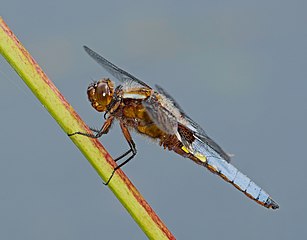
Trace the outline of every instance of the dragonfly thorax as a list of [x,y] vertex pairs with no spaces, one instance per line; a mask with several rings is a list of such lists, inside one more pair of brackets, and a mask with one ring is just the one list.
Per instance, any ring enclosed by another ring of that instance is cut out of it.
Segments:
[[91,103],[91,104],[97,111],[102,112],[106,111],[108,106],[111,102],[113,98],[114,92],[114,86],[113,82],[109,79],[102,79],[89,85],[87,92],[88,98]]

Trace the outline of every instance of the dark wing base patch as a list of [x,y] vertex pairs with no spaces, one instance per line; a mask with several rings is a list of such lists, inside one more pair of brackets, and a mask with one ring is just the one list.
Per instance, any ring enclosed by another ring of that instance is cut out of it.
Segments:
[[[230,162],[231,159],[229,155],[213,140],[212,140],[200,126],[188,116],[187,116],[183,110],[180,106],[170,94],[160,86],[156,85],[155,87],[157,88],[158,92],[162,94],[172,101],[173,105],[177,108],[182,116],[183,117],[188,121],[195,130],[190,129],[186,129],[186,127],[179,124],[178,129],[178,131],[182,139],[183,144],[189,149],[192,145],[191,144],[197,137],[197,145],[198,147],[202,147],[208,151],[209,152],[216,152],[215,154],[211,153],[216,156],[216,153],[222,158],[228,162]],[[194,135],[192,139],[191,134]],[[211,151],[209,150],[212,149]]]

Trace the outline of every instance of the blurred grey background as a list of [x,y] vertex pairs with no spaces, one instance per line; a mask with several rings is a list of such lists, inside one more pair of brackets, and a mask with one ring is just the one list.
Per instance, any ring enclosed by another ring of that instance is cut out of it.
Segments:
[[[123,169],[135,185],[178,239],[302,239],[307,235],[306,220],[307,208],[306,149],[307,95],[307,59],[306,1],[132,1],[2,1],[0,13],[9,26],[88,125],[99,128],[103,122],[103,116],[90,107],[86,94],[86,89],[91,80],[110,76],[84,52],[82,45],[88,45],[114,63],[151,85],[159,84],[169,91],[178,101],[190,116],[202,126],[226,151],[234,154],[232,163],[267,191],[281,205],[278,211],[268,210],[258,205],[231,186],[205,169],[134,134],[138,149],[138,156]],[[145,239],[146,237],[107,187],[103,186],[101,180],[87,161],[2,57],[0,57],[0,148],[1,152],[0,169],[0,239]],[[128,148],[116,123],[108,135],[100,140],[114,157]]]

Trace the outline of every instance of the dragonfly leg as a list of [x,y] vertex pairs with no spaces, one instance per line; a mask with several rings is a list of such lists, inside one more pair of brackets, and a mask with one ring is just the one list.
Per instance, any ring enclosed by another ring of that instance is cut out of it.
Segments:
[[68,136],[72,136],[77,134],[80,135],[86,136],[92,138],[100,138],[103,134],[107,134],[113,122],[114,118],[113,116],[109,116],[104,123],[100,130],[95,130],[97,129],[90,128],[92,131],[96,133],[96,134],[85,133],[81,132],[76,132],[69,134],[68,135]]
[[[114,160],[115,162],[118,161],[126,156],[130,153],[132,153],[133,154],[129,157],[123,162],[116,167],[114,169],[111,175],[108,180],[104,185],[108,185],[113,176],[117,169],[121,168],[123,166],[127,163],[135,156],[137,152],[135,144],[127,128],[124,124],[125,123],[120,122],[120,124],[123,134],[129,145],[130,149],[115,159]],[[90,128],[92,131],[96,133],[96,134],[85,133],[81,132],[75,132],[71,134],[68,134],[68,136],[72,136],[77,134],[92,138],[98,138],[102,136],[103,134],[107,134],[113,122],[114,118],[113,116],[109,116],[103,125],[100,130]]]
[[124,123],[120,122],[120,125],[124,136],[129,145],[130,149],[126,152],[117,158],[113,160],[116,161],[117,161],[128,155],[130,152],[133,154],[124,161],[113,169],[113,171],[111,175],[106,183],[104,183],[104,185],[108,185],[113,176],[115,172],[131,160],[135,156],[137,152],[135,144],[127,128]]

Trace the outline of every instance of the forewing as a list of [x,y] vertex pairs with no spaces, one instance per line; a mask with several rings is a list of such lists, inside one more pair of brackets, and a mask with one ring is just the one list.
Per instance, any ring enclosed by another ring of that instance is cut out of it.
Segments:
[[133,76],[129,73],[123,70],[112,63],[91,49],[86,46],[84,46],[85,51],[99,64],[110,74],[116,78],[120,81],[124,83],[125,82],[132,82],[137,83],[143,87],[145,87],[151,89],[148,85],[140,80]]
[[153,122],[163,131],[169,134],[177,134],[178,123],[176,117],[168,109],[164,107],[158,99],[156,95],[157,94],[154,94],[148,98],[142,102],[142,103],[150,117]]

